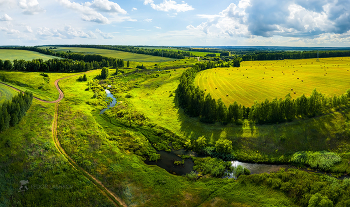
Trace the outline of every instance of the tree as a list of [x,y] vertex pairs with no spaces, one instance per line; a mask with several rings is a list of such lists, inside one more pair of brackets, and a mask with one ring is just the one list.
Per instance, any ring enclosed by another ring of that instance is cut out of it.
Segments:
[[227,108],[220,98],[217,103],[217,117],[218,121],[222,122],[223,124],[227,124]]
[[229,153],[232,151],[232,141],[225,139],[218,139],[220,140],[216,141],[215,145],[216,149],[217,152],[222,153],[228,154]]
[[11,61],[9,60],[5,60],[4,64],[3,68],[4,66],[4,70],[12,70],[13,66]]
[[0,70],[3,70],[3,64],[4,64],[2,60],[0,58]]
[[103,67],[101,73],[101,78],[104,79],[108,78],[109,74],[109,69],[105,67]]
[[127,62],[127,66],[129,69],[130,64],[129,59]]

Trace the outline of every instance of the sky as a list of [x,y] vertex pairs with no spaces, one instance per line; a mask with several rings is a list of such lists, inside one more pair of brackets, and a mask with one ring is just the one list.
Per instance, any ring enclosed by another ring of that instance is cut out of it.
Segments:
[[168,46],[293,46],[310,47],[317,46],[350,47],[350,0],[221,0],[217,1],[209,0],[73,0],[0,0],[0,45],[24,45],[75,44],[141,45]]

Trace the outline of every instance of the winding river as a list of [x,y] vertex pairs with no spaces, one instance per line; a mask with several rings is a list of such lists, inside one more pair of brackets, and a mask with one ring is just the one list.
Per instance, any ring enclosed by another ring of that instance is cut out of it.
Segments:
[[117,100],[116,99],[111,92],[107,89],[105,89],[105,90],[107,97],[108,99],[108,97],[113,99],[111,103],[106,107],[108,108],[106,108],[102,110],[101,110],[100,114],[104,113],[107,109],[114,107],[117,103]]

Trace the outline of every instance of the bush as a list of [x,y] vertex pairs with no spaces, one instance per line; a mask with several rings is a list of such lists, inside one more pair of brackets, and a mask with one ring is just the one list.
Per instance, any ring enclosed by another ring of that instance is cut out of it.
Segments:
[[304,151],[300,151],[302,152],[298,152],[294,153],[290,161],[295,163],[306,164],[312,167],[313,168],[319,168],[324,170],[328,170],[329,169],[335,164],[339,162],[341,162],[341,157],[335,153],[331,152],[322,151],[318,152]]
[[308,207],[333,207],[333,203],[330,199],[329,200],[327,196],[323,196],[319,193],[315,193],[317,194],[312,195],[309,201]]
[[225,153],[227,154],[231,152],[232,150],[232,141],[224,139],[218,139],[220,140],[216,141],[215,147],[216,147],[217,152]]
[[252,173],[248,170],[250,169],[244,168],[244,175],[250,175]]
[[191,173],[186,174],[186,178],[190,180],[191,181],[192,181],[196,180],[198,176],[197,175],[194,171],[189,172]]
[[222,177],[225,173],[226,170],[230,169],[231,165],[231,162],[226,162],[221,160],[217,158],[205,157],[207,158],[194,158],[194,167],[193,169],[197,171],[202,173],[204,175],[209,175],[215,177]]

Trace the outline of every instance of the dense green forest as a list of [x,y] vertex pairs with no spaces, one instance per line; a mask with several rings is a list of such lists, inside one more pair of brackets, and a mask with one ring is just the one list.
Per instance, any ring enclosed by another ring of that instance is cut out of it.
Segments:
[[14,96],[11,101],[3,103],[0,107],[0,133],[6,130],[10,127],[14,126],[20,122],[22,118],[30,107],[32,103],[33,95],[33,94],[29,92],[26,92],[22,93],[18,93],[18,95]]
[[[96,61],[86,62],[82,60],[76,61],[69,59],[58,59],[56,58],[45,61],[41,59],[35,59],[30,61],[20,60],[14,60],[13,63],[9,60],[4,61],[0,59],[0,70],[5,70],[10,71],[12,70],[17,71],[40,72],[82,72],[103,67],[109,67],[111,66],[115,68],[124,67],[124,61],[121,59],[116,59],[112,58],[107,61],[104,59],[101,61]],[[82,59],[84,59],[84,55],[81,55]]]

